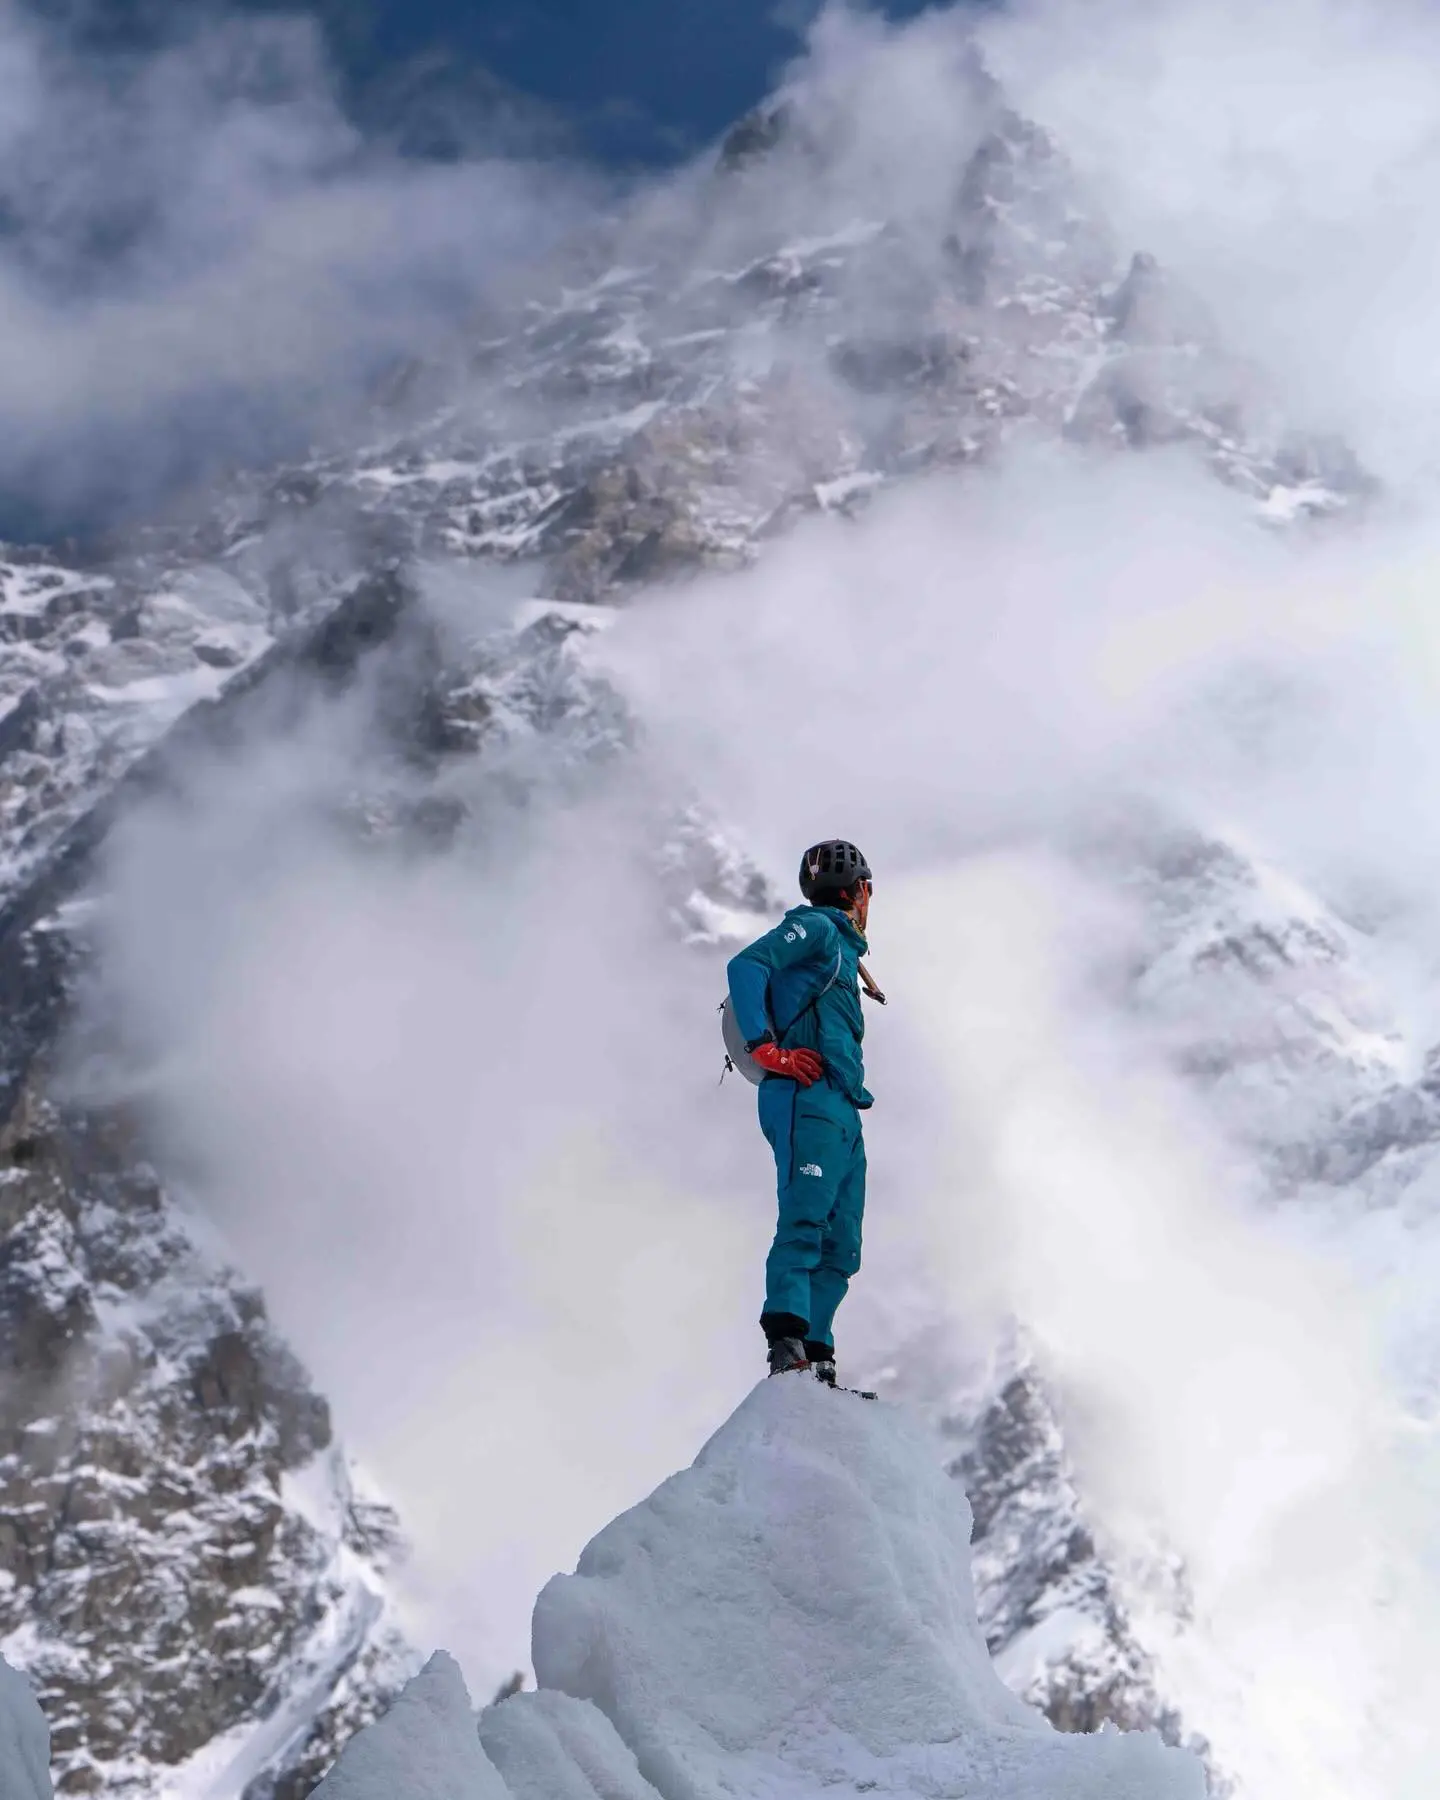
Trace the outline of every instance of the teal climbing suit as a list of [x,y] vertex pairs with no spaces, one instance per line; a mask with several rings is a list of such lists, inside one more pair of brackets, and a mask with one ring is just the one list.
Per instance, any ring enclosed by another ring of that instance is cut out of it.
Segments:
[[836,908],[801,906],[731,961],[728,971],[732,1009],[747,1043],[771,1034],[786,1048],[813,1048],[824,1060],[826,1076],[808,1089],[785,1077],[767,1076],[758,1089],[759,1120],[776,1160],[780,1220],[766,1266],[765,1322],[817,1345],[833,1346],[833,1319],[861,1260],[866,1164],[860,1113],[873,1102],[864,1084],[858,966],[866,941],[847,915]]
[[776,1157],[779,1210],[777,1231],[766,1264],[765,1316],[789,1316],[806,1324],[796,1335],[832,1347],[834,1316],[860,1266],[866,1175],[866,1159],[859,1112],[850,1100],[823,1081],[806,1090],[790,1079],[772,1078],[761,1084],[758,1103],[761,1125]]

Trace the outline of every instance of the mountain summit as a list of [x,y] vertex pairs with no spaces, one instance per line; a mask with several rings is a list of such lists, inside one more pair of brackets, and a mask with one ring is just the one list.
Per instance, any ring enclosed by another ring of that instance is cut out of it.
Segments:
[[438,1654],[383,1718],[352,1739],[316,1800],[689,1800],[872,1792],[992,1800],[1196,1800],[1206,1791],[1200,1762],[1149,1734],[1064,1735],[1007,1690],[994,1671],[978,1624],[970,1567],[971,1509],[944,1469],[940,1443],[901,1411],[826,1392],[808,1380],[779,1378],[758,1386],[688,1468],[602,1531],[581,1556],[577,1571],[547,1584],[534,1611],[534,1659],[541,1689],[504,1700],[481,1713],[477,1734],[454,1662]]

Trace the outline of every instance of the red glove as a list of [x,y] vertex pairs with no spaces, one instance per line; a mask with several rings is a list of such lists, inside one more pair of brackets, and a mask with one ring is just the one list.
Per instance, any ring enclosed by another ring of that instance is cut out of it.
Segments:
[[755,1047],[751,1052],[752,1060],[768,1073],[796,1080],[802,1088],[808,1088],[824,1074],[824,1064],[819,1055],[808,1049],[787,1050],[772,1042],[765,1042]]

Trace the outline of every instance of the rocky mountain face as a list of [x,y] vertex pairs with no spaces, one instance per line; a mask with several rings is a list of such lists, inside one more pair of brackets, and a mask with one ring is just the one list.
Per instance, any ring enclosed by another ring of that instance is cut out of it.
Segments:
[[[1127,1730],[1156,1729],[1169,1742],[1208,1752],[1208,1742],[1163,1696],[1163,1675],[1137,1637],[1120,1585],[1088,1526],[1055,1407],[1033,1358],[1014,1359],[992,1398],[973,1413],[950,1422],[964,1446],[949,1470],[965,1489],[974,1513],[974,1561],[978,1611],[988,1646],[1005,1681],[1062,1730],[1094,1732],[1107,1720]],[[1222,1792],[1217,1769],[1211,1788]]]
[[5,1495],[0,1619],[8,1647],[36,1684],[49,1716],[55,1759],[71,1792],[153,1792],[157,1773],[198,1765],[219,1779],[249,1761],[295,1756],[310,1776],[353,1725],[357,1679],[367,1706],[405,1669],[403,1648],[385,1615],[384,1566],[399,1537],[391,1511],[356,1494],[333,1442],[328,1408],[267,1323],[263,1298],[196,1244],[119,1119],[68,1113],[26,1090],[4,1130],[5,1259],[0,1298],[7,1377],[0,1395],[0,1475]]
[[[832,181],[832,124],[797,100],[746,121],[690,187],[640,201],[479,323],[465,367],[417,365],[394,384],[367,443],[236,480],[193,515],[84,560],[12,546],[0,564],[0,1368],[0,1652],[32,1677],[52,1721],[58,1791],[154,1800],[177,1793],[300,1800],[353,1726],[375,1713],[412,1665],[386,1599],[396,1521],[356,1489],[320,1398],[266,1321],[263,1301],[149,1165],[140,1121],[72,1078],[76,1058],[105,1056],[103,1022],[73,1039],[93,886],[111,825],[134,800],[178,782],[189,754],[284,713],[307,684],[373,683],[397,783],[366,772],[354,828],[442,852],[462,807],[442,777],[460,758],[506,763],[516,741],[565,734],[579,756],[624,747],[624,714],[571,653],[588,622],[649,582],[745,564],[805,512],[858,510],[878,490],[925,469],[987,464],[1024,438],[1075,438],[1120,454],[1187,445],[1268,524],[1297,524],[1363,503],[1368,483],[1341,447],[1292,433],[1274,416],[1257,373],[1236,362],[1150,259],[1113,246],[1050,140],[1013,113],[979,70],[970,75],[975,141],[924,218]],[[1130,997],[1175,1030],[1175,1063],[1261,1143],[1279,1184],[1363,1181],[1392,1190],[1440,1138],[1434,1069],[1409,1083],[1357,966],[1356,933],[1222,843],[1167,829],[1087,847],[1151,909],[1156,946]],[[1204,1735],[1208,1721],[1178,1714],[1086,1515],[1043,1370],[1021,1355],[954,1430],[955,1466],[974,1504],[981,1618],[1005,1676],[1065,1729],[1157,1723],[1175,1739]],[[423,582],[451,565],[514,567],[512,618],[469,634],[439,633],[418,599]],[[694,822],[678,841],[679,887],[702,924],[761,903],[754,877]],[[1297,1134],[1293,1112],[1242,1117],[1262,1062],[1275,1090],[1325,1094]],[[1213,1038],[1195,1030],[1196,996],[1221,995]]]

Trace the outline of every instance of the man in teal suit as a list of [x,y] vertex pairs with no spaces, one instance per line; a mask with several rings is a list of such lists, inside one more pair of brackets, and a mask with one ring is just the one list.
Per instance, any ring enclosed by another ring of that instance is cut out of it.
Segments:
[[766,1298],[760,1322],[768,1340],[770,1374],[809,1369],[830,1386],[835,1382],[833,1320],[860,1264],[866,1164],[860,1114],[873,1103],[864,1083],[859,958],[868,950],[865,933],[873,884],[870,868],[853,843],[831,840],[813,846],[802,859],[799,884],[806,903],[788,911],[781,923],[736,955],[727,966],[731,1009],[752,1059],[766,1071],[758,1092],[759,1123],[775,1154],[780,1218],[766,1266]]

